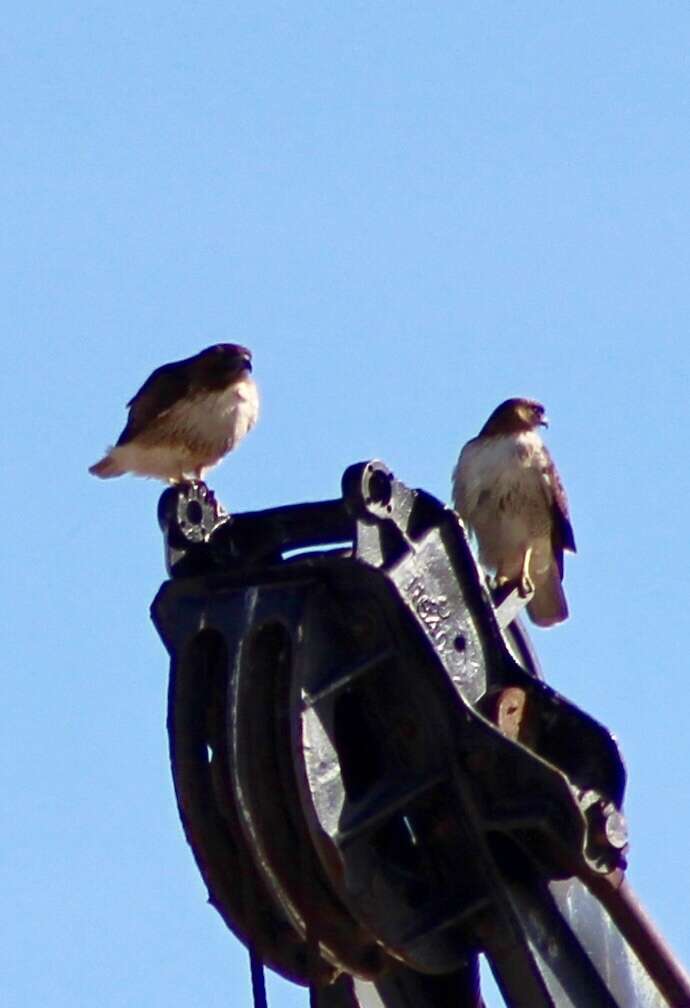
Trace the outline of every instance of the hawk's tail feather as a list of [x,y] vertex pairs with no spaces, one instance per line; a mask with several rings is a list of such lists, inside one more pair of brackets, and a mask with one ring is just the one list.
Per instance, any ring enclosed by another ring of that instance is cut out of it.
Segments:
[[527,607],[528,612],[535,625],[547,627],[563,622],[568,616],[568,607],[557,566],[553,565],[546,573],[543,579],[540,578],[535,587],[535,592]]
[[90,467],[89,472],[93,475],[103,479],[113,478],[123,475],[126,470],[120,467],[115,461],[110,454],[106,454],[101,460]]

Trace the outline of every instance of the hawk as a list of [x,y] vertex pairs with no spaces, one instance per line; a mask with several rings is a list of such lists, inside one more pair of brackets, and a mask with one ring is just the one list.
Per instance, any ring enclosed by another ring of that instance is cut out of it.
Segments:
[[523,595],[534,593],[527,606],[530,617],[538,626],[550,626],[567,619],[568,609],[562,586],[564,549],[575,553],[576,548],[565,492],[554,463],[538,432],[538,428],[548,426],[543,405],[531,399],[510,398],[495,409],[477,436],[464,445],[453,473],[453,501],[458,514],[476,536],[481,565],[494,571],[496,587],[515,582]]
[[192,357],[162,365],[152,373],[129,403],[128,421],[117,442],[100,461],[89,468],[90,473],[104,479],[119,476],[127,472],[177,483],[190,479],[201,479],[205,471],[216,464],[241,441],[257,420],[259,408],[258,389],[251,376],[253,355],[245,347],[233,344],[219,344],[207,348]]

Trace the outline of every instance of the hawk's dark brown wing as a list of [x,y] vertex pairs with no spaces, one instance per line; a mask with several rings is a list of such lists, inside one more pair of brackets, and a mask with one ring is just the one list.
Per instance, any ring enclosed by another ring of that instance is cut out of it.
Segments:
[[153,372],[127,405],[130,411],[127,423],[118,440],[117,445],[125,444],[134,438],[188,393],[190,386],[189,370],[185,365],[187,360],[163,365]]
[[549,461],[543,473],[551,490],[552,500],[552,532],[551,537],[553,553],[562,578],[563,572],[563,551],[576,552],[574,534],[570,520],[567,496],[558,472],[548,451],[545,449]]

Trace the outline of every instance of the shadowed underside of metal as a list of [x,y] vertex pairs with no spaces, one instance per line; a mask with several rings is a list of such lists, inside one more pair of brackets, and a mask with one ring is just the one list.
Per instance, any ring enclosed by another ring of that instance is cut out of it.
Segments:
[[340,499],[231,516],[224,513],[203,483],[166,490],[159,507],[171,578],[161,588],[151,612],[171,657],[168,722],[174,783],[183,826],[216,909],[258,961],[312,990],[312,1003],[331,1008],[461,1008],[481,1005],[476,956],[485,953],[508,1006],[545,1006],[690,1006],[689,981],[636,904],[624,881],[626,836],[621,812],[625,775],[615,742],[604,728],[538,678],[528,640],[513,618],[524,602],[515,592],[497,606],[486,589],[457,516],[426,493],[405,488],[379,461],[349,467]]

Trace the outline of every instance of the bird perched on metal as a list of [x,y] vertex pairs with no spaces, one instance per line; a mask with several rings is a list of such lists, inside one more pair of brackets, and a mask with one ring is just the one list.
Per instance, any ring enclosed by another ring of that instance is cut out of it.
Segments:
[[495,409],[477,436],[469,441],[462,450],[453,474],[453,503],[461,518],[476,536],[482,565],[495,571],[496,587],[515,582],[524,596],[534,593],[527,606],[531,619],[539,626],[549,626],[567,619],[568,609],[562,586],[564,550],[576,551],[565,492],[553,461],[538,432],[538,428],[549,426],[543,406],[534,400],[512,397]]
[[201,479],[205,470],[215,465],[241,441],[257,420],[259,408],[258,389],[251,376],[253,355],[245,347],[233,344],[218,344],[186,359],[162,365],[153,372],[128,404],[129,414],[128,421],[117,442],[89,471],[100,478],[117,477],[127,472],[177,483],[189,478]]

